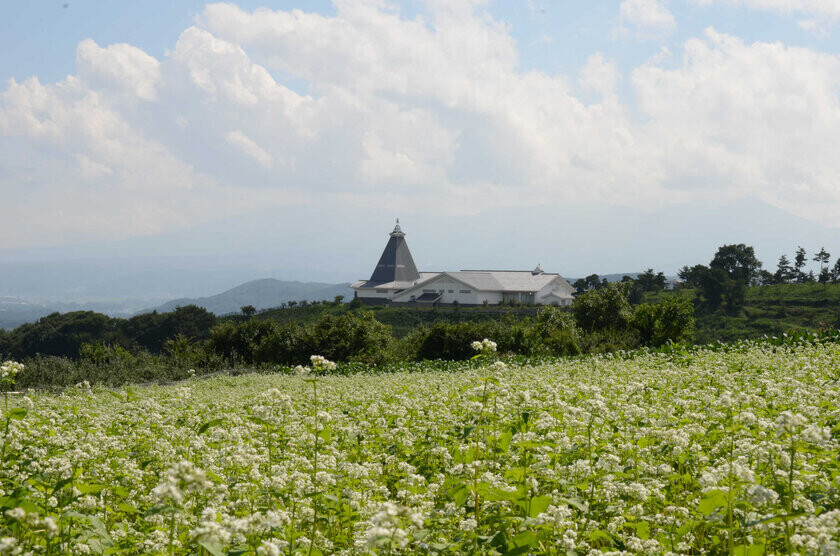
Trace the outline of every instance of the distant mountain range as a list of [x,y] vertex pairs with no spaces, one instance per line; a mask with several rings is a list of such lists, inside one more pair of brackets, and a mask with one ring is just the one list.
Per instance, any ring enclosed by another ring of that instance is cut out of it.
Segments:
[[135,312],[127,309],[125,303],[131,305],[132,301],[128,300],[124,303],[92,302],[37,302],[15,297],[6,297],[0,296],[0,329],[11,329],[29,322],[34,322],[43,317],[56,312],[62,313],[85,310],[94,311],[116,317],[129,317]]
[[352,299],[353,293],[349,283],[337,284],[310,282],[284,281],[273,279],[259,279],[242,284],[219,294],[207,297],[176,299],[142,312],[149,312],[153,310],[160,312],[169,312],[180,306],[195,305],[202,307],[218,315],[239,312],[241,307],[251,305],[258,310],[278,307],[290,301],[318,301],[325,300],[332,301],[341,294],[346,302]]
[[12,296],[0,296],[0,329],[12,329],[29,322],[33,322],[54,312],[93,311],[116,317],[126,318],[134,315],[153,311],[164,312],[172,311],[178,307],[193,304],[203,307],[217,315],[239,312],[242,306],[252,305],[258,310],[277,307],[286,302],[333,300],[340,295],[344,296],[345,303],[353,298],[353,290],[349,288],[349,283],[337,284],[314,282],[284,281],[273,279],[259,279],[242,284],[216,295],[193,298],[181,298],[165,302],[159,305],[140,310],[142,300],[126,300],[111,302],[52,302],[34,301]]

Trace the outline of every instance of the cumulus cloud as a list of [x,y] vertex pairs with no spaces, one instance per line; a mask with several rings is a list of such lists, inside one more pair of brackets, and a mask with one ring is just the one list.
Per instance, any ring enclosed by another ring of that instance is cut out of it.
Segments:
[[673,15],[661,0],[623,0],[619,8],[619,25],[614,34],[621,36],[631,36],[642,39],[654,39],[667,37],[677,30],[677,24]]
[[[497,206],[594,201],[648,207],[678,202],[754,196],[798,214],[832,225],[840,204],[840,163],[832,149],[840,120],[840,63],[835,56],[776,43],[750,43],[710,30],[671,52],[655,56],[628,76],[635,103],[623,102],[615,90],[623,76],[614,63],[596,52],[574,77],[522,69],[510,30],[473,4],[453,10],[447,1],[435,4],[430,15],[408,19],[386,3],[341,1],[332,16],[287,10],[245,10],[230,4],[209,5],[160,61],[129,45],[100,46],[84,40],[77,51],[77,74],[55,83],[11,80],[0,96],[0,188],[19,211],[0,220],[0,247],[159,232],[240,212],[284,204],[374,205],[420,213],[466,214]],[[666,28],[668,17],[639,19]]]
[[706,6],[716,4],[746,7],[752,9],[770,11],[785,14],[799,14],[837,18],[840,17],[840,3],[835,0],[691,0],[697,4]]
[[580,73],[579,82],[583,89],[604,95],[610,94],[615,91],[620,75],[615,63],[605,59],[602,53],[599,52],[590,56]]
[[840,3],[836,0],[692,0],[696,5],[707,6],[718,4],[776,13],[784,15],[802,16],[805,18],[797,22],[799,27],[821,38],[826,38],[830,33],[830,28],[840,20]]
[[160,80],[160,62],[140,49],[127,44],[116,44],[101,49],[92,39],[86,39],[77,46],[76,67],[80,77],[90,81],[92,85],[107,88],[112,87],[117,90],[147,101],[154,101],[157,97],[157,86]]

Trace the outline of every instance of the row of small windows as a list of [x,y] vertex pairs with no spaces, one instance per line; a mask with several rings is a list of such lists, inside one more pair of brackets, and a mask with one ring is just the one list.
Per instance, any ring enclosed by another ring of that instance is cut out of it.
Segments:
[[[423,293],[443,293],[447,290],[439,289],[441,290],[429,289],[422,289]],[[470,289],[462,289],[458,292],[464,294],[468,294],[472,293]],[[454,293],[454,290],[448,290],[448,293]]]

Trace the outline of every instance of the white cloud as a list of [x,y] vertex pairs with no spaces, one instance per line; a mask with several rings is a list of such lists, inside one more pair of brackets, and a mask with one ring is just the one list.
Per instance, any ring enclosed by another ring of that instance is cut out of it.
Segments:
[[662,0],[623,0],[619,8],[619,25],[614,34],[621,36],[632,36],[643,39],[660,39],[671,35],[677,28],[677,24],[673,15],[667,8]]
[[668,70],[654,64],[641,67],[633,72],[633,81],[642,109],[650,119],[643,132],[670,153],[662,158],[669,181],[678,187],[698,189],[717,196],[753,195],[805,217],[836,225],[835,215],[840,209],[840,163],[835,155],[837,130],[840,126],[840,58],[803,48],[787,47],[780,43],[745,43],[737,38],[717,33],[710,29],[704,38],[686,42],[682,67]]
[[716,4],[747,7],[751,9],[769,11],[785,14],[799,14],[815,16],[831,17],[835,18],[840,17],[840,3],[836,0],[691,0],[697,4],[705,6]]
[[588,58],[586,64],[581,70],[579,80],[581,87],[588,91],[596,92],[602,95],[607,95],[615,92],[620,75],[615,63],[604,58],[603,54],[599,52],[592,55]]
[[[229,4],[210,5],[179,38],[172,51],[159,62],[127,44],[101,48],[89,40],[78,46],[78,74],[53,84],[12,80],[0,94],[0,191],[18,210],[0,220],[0,247],[158,232],[254,209],[292,203],[381,206],[423,213],[466,214],[497,206],[594,201],[645,207],[713,198],[758,197],[795,213],[833,225],[840,206],[840,162],[832,151],[840,124],[840,62],[836,56],[774,43],[749,43],[711,31],[672,51],[663,51],[631,74],[635,103],[623,102],[616,89],[622,76],[615,64],[596,52],[575,77],[521,69],[510,29],[470,6],[453,11],[441,2],[429,16],[407,19],[385,3],[340,1],[333,16],[262,9],[250,12]],[[594,95],[578,96],[577,86]]]
[[264,168],[269,169],[273,163],[273,157],[256,143],[245,135],[239,130],[229,132],[226,136],[227,143],[233,147],[238,149],[242,152],[256,161]]
[[692,0],[696,5],[707,6],[718,4],[769,12],[785,15],[804,16],[805,18],[797,22],[800,28],[820,38],[826,38],[830,33],[830,28],[840,20],[840,1],[836,0]]
[[160,64],[156,59],[148,55],[140,49],[127,44],[116,44],[101,49],[92,39],[86,39],[77,46],[76,66],[79,76],[95,85],[107,88],[112,87],[120,91],[147,101],[151,101],[157,98],[157,86],[160,80]]

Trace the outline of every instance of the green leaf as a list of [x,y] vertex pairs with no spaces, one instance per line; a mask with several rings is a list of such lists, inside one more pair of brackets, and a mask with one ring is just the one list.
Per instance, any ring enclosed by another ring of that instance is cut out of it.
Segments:
[[208,541],[204,541],[202,540],[197,543],[206,550],[213,556],[225,556],[221,545],[219,544]]
[[211,427],[221,424],[224,420],[223,418],[216,418],[205,423],[200,426],[197,432],[198,435],[200,435],[207,431]]
[[70,478],[63,479],[59,481],[54,485],[53,490],[53,494],[54,494],[72,482],[74,478],[72,477],[68,477]]
[[609,547],[614,545],[614,541],[612,537],[609,532],[601,529],[597,529],[592,531],[588,535],[590,542],[595,543],[600,540],[606,541]]
[[510,443],[512,439],[512,433],[508,431],[501,434],[497,439],[496,445],[497,445],[499,449],[503,452],[507,452],[509,449]]
[[107,486],[99,483],[86,483],[82,482],[77,485],[78,490],[83,494],[98,494]]
[[766,552],[766,546],[763,544],[752,544],[750,545],[741,545],[734,547],[733,552],[733,556],[763,556]]
[[550,496],[545,495],[543,496],[534,497],[530,502],[530,508],[529,517],[536,517],[540,514],[544,512],[547,507],[551,504],[552,500]]
[[643,540],[646,540],[650,538],[650,527],[648,523],[643,521],[632,523],[626,523],[627,527],[633,528],[637,537]]
[[7,418],[11,420],[21,420],[25,418],[28,413],[26,409],[20,408],[14,408],[7,413]]
[[460,506],[464,504],[470,494],[469,489],[462,483],[455,486],[450,492],[454,502],[455,502],[456,506]]
[[139,513],[139,510],[138,510],[133,506],[129,504],[125,503],[120,503],[119,505],[118,503],[118,508],[124,512],[133,514],[135,513]]
[[698,510],[702,515],[706,516],[710,515],[720,508],[727,506],[727,499],[720,490],[712,490],[707,493],[703,499],[699,502]]
[[94,529],[101,538],[106,542],[106,546],[112,546],[113,542],[104,524],[99,517],[91,515],[87,516]]
[[323,430],[318,433],[318,436],[328,444],[331,440],[331,427],[327,426],[323,429]]
[[[511,554],[511,550],[518,548],[524,548],[528,549],[536,545],[538,541],[538,538],[535,532],[530,530],[526,530],[516,535],[512,540],[507,554]],[[515,552],[518,554],[523,552]]]

